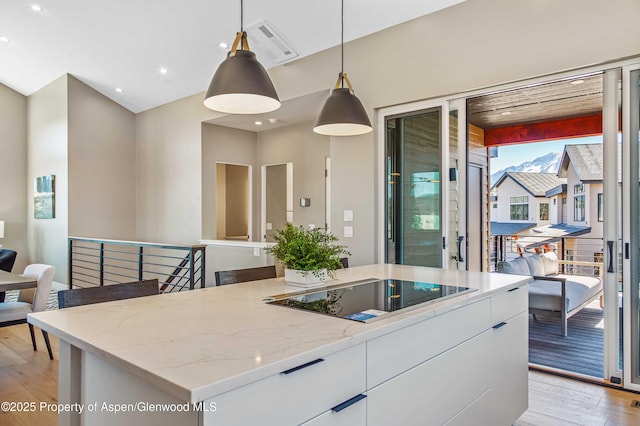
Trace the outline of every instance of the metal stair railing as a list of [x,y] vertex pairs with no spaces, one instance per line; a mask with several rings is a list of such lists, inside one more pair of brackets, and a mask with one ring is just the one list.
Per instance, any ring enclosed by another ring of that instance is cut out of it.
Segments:
[[206,245],[180,245],[75,237],[68,238],[68,263],[69,288],[80,287],[98,286],[157,278],[160,286],[160,291],[166,293],[205,287]]

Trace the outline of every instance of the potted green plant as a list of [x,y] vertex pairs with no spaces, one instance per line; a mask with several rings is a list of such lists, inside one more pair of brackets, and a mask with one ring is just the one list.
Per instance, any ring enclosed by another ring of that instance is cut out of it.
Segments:
[[305,287],[324,285],[328,277],[335,278],[335,270],[342,267],[341,256],[351,255],[346,246],[335,244],[338,240],[336,236],[323,228],[316,228],[308,229],[301,226],[295,226],[288,223],[285,228],[277,231],[274,245],[265,250],[272,255],[285,267],[285,280],[288,284]]

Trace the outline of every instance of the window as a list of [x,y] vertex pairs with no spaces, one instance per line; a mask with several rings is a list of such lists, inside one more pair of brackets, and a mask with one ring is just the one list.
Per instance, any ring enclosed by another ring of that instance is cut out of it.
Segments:
[[529,215],[528,208],[528,196],[519,196],[517,197],[510,197],[510,220],[528,220]]
[[579,196],[574,197],[574,221],[578,222],[582,222],[585,221],[585,195],[581,195]]
[[492,208],[494,208],[494,209],[498,207],[498,204],[494,203],[493,205],[492,203]]
[[567,197],[562,197],[562,204],[565,205],[566,205],[567,201]]
[[580,184],[575,184],[574,187],[574,194],[580,193],[584,192],[584,186],[581,182]]
[[545,221],[549,220],[549,204],[547,203],[541,203],[539,206],[539,217],[541,221]]
[[598,204],[597,208],[598,208],[597,212],[598,216],[597,220],[600,222],[603,222],[603,194],[601,193],[600,192],[597,196]]

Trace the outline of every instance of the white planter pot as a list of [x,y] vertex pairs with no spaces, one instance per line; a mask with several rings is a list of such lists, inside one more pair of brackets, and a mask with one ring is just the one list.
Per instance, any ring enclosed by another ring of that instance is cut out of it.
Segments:
[[325,286],[327,279],[327,269],[321,269],[319,274],[309,271],[304,271],[288,269],[285,268],[284,272],[285,272],[284,278],[288,285],[299,287],[308,288]]

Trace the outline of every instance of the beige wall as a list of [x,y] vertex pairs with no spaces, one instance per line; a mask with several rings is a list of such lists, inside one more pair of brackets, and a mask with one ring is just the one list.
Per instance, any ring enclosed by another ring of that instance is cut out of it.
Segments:
[[[136,222],[136,239],[143,241],[192,244],[202,237],[203,186],[202,163],[204,159],[201,139],[203,122],[217,116],[214,112],[205,108],[202,104],[202,94],[197,94],[136,115],[136,181],[137,185]],[[215,178],[215,167],[210,170]]]
[[[27,163],[28,167],[27,177],[28,191],[28,221],[27,240],[30,262],[51,264],[56,268],[54,280],[60,282],[67,282],[67,247],[68,225],[68,153],[67,149],[68,135],[68,80],[66,74],[28,97],[28,123],[27,127],[28,141]],[[33,184],[35,178],[44,175],[55,175],[55,219],[34,219]]]
[[[293,162],[293,224],[307,226],[312,224],[318,227],[324,227],[325,221],[325,159],[330,153],[329,137],[316,134],[312,131],[314,123],[308,122],[284,127],[259,133],[257,147],[258,151],[257,158],[259,166],[289,162]],[[310,198],[312,204],[308,207],[300,207],[300,198]],[[257,177],[261,180],[261,174]],[[258,193],[258,201],[261,193]]]
[[[375,108],[440,96],[566,70],[639,54],[640,27],[635,17],[640,15],[640,3],[634,0],[573,0],[558,2],[491,0],[470,0],[458,5],[352,42],[345,45],[346,69],[357,93],[373,120]],[[193,241],[199,237],[197,226],[200,214],[199,197],[202,192],[194,178],[200,166],[190,155],[198,155],[200,123],[213,115],[202,106],[203,94],[199,94],[138,115],[138,150],[139,188],[149,191],[144,197],[139,197],[138,221],[140,237],[148,234],[147,230],[157,229],[179,241]],[[332,214],[334,230],[342,230],[342,210],[354,208],[354,238],[345,240],[353,252],[352,264],[369,263],[375,261],[374,168],[376,144],[373,134],[351,138],[332,138],[330,144],[333,172]],[[288,99],[331,87],[339,69],[339,48],[334,48],[269,71],[281,98]],[[170,184],[157,175],[170,164],[178,168]],[[179,188],[182,193],[173,207],[167,205],[173,188]]]
[[136,212],[135,133],[135,115],[78,80],[70,76],[68,83],[68,125],[69,137],[68,141],[69,173],[69,235],[74,236],[130,240],[135,238]]
[[[190,192],[193,188],[202,189],[193,202],[199,202],[201,196],[202,208],[202,237],[198,236],[186,243],[192,244],[201,238],[206,239],[221,239],[225,236],[216,231],[216,163],[225,163],[251,166],[253,171],[253,195],[257,189],[255,176],[256,164],[256,133],[242,130],[233,129],[221,126],[204,123],[197,123],[198,127],[202,127],[202,137],[197,142],[202,145],[201,167],[202,173],[201,180],[190,183],[194,187],[184,189]],[[253,218],[255,223],[256,213],[256,203],[253,202]],[[256,231],[254,226],[253,235]]]
[[242,237],[249,234],[248,214],[249,204],[249,178],[250,168],[246,166],[232,165],[227,165],[226,170],[226,237]]
[[5,86],[0,83],[0,151],[2,158],[0,165],[0,220],[5,221],[5,237],[0,239],[0,243],[4,248],[14,250],[18,253],[13,271],[22,272],[29,262],[26,239],[27,235],[27,98],[19,93]]

